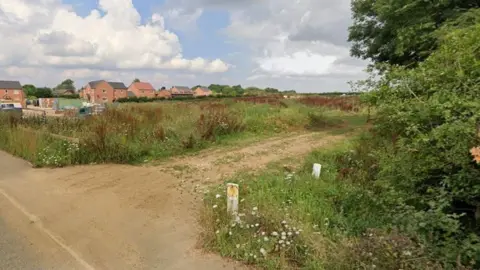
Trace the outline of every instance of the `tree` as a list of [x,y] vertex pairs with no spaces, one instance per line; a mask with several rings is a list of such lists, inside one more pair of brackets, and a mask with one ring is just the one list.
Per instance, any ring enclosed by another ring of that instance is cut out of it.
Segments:
[[438,45],[437,32],[445,22],[456,19],[462,14],[471,9],[480,7],[480,2],[469,0],[444,1],[407,0],[401,1],[379,0],[352,0],[353,25],[349,29],[349,36],[348,40],[352,42],[351,54],[356,57],[370,60],[376,63],[387,63],[414,67],[417,63],[425,60],[435,49]]
[[136,78],[133,80],[133,84],[134,83],[140,82],[140,79]]
[[35,96],[38,98],[48,98],[53,97],[53,94],[51,89],[47,87],[43,87],[41,88],[37,88],[36,91]]
[[[452,269],[460,263],[465,264],[473,263],[471,269],[479,269],[480,264],[480,166],[476,161],[476,147],[480,146],[480,85],[478,81],[480,57],[478,50],[480,42],[480,23],[464,27],[465,18],[463,15],[457,23],[449,24],[436,50],[429,57],[414,68],[408,68],[401,66],[389,67],[387,72],[379,79],[366,84],[372,90],[362,96],[364,100],[377,108],[373,128],[375,142],[382,141],[377,148],[367,150],[377,160],[375,166],[368,166],[379,171],[366,179],[373,185],[384,190],[376,190],[377,194],[388,193],[395,205],[403,205],[396,211],[403,211],[394,222],[419,239],[426,242],[437,256]],[[480,20],[480,10],[465,15],[476,15]]]
[[166,90],[166,87],[164,86],[162,86],[160,90]]
[[63,80],[60,84],[55,87],[55,89],[63,89],[75,91],[74,81],[70,79]]
[[34,85],[30,84],[25,84],[27,85],[23,85],[23,87],[22,87],[26,95],[26,96],[30,97],[32,96],[36,96],[36,87]]

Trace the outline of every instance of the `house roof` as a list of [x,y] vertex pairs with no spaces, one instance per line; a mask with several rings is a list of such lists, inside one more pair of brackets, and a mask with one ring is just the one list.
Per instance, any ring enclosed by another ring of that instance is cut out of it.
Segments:
[[137,88],[137,89],[142,90],[155,90],[155,89],[150,83],[146,82],[135,82],[131,84]]
[[178,90],[178,94],[193,94],[193,92],[189,87],[181,86],[174,86],[171,88],[176,88]]
[[120,82],[108,82],[111,87],[112,85],[112,88],[117,89],[128,89],[128,87],[126,87],[124,83]]
[[[107,82],[112,88],[117,89],[128,89],[125,85],[124,83],[120,82]],[[97,85],[102,82],[105,82],[105,80],[98,80],[96,81],[92,81],[88,83],[92,88],[96,88]]]
[[22,87],[19,81],[0,81],[0,88],[3,89],[22,89]]
[[209,88],[205,87],[197,87],[195,90],[199,89],[204,92],[210,92],[211,90]]
[[68,93],[74,94],[75,92],[74,90],[68,89],[55,89],[51,92],[53,92],[53,94],[57,94],[59,95],[63,94]]

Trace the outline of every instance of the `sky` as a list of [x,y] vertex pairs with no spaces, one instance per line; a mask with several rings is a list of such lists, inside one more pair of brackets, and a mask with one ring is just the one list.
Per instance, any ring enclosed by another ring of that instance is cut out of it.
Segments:
[[78,89],[93,80],[122,81],[128,86],[135,78],[150,82],[157,88],[179,85],[184,86],[219,84],[265,87],[308,92],[350,91],[348,82],[365,78],[366,62],[349,56],[348,27],[351,23],[350,0],[14,0],[0,0],[0,80],[18,80],[23,84],[53,87],[68,78],[74,80]]

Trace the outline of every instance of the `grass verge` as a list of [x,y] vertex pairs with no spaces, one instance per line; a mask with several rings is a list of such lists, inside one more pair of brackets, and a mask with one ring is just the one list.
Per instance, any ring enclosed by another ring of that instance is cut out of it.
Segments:
[[[429,260],[424,248],[409,238],[396,231],[392,225],[391,209],[375,193],[359,184],[340,180],[338,176],[337,159],[353,149],[353,142],[347,141],[312,153],[308,156],[301,167],[294,170],[286,168],[278,164],[273,164],[260,174],[242,173],[226,181],[240,185],[239,222],[235,222],[226,213],[225,185],[217,186],[206,195],[200,221],[204,228],[201,238],[205,248],[222,255],[267,269],[442,269],[437,265]],[[322,163],[322,171],[320,179],[313,178],[311,172],[313,163]]]

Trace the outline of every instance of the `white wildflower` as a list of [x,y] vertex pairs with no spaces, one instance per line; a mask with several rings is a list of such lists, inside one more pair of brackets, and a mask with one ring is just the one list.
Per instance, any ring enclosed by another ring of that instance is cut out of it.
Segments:
[[256,222],[255,227],[259,227],[259,224],[257,223]]
[[230,237],[232,234],[232,232],[230,230],[229,233]]
[[287,243],[285,244],[290,245],[290,242],[288,241],[285,242]]
[[252,211],[253,210],[254,211],[258,211],[258,207],[253,207]]
[[281,239],[284,240],[286,239],[286,236],[282,236]]
[[216,234],[219,234],[221,232],[218,230],[217,229]]
[[216,197],[217,199],[221,197],[221,195],[220,194],[216,194]]
[[279,240],[278,243],[280,244],[284,243],[284,240]]
[[218,206],[219,205],[213,205],[213,207],[215,210]]
[[292,236],[292,232],[288,232],[288,236]]
[[236,247],[238,250],[240,248],[240,244],[237,244]]
[[270,239],[268,237],[264,237],[264,241],[266,242]]
[[281,235],[284,236],[287,234],[284,232],[282,232]]
[[412,254],[412,252],[407,250],[408,251],[403,251],[403,255],[407,256],[411,256]]
[[272,232],[271,235],[273,236],[277,236],[280,235],[276,232]]
[[261,234],[263,237],[266,233],[265,232],[261,232]]
[[262,249],[261,247],[260,252],[263,256],[266,256],[267,254],[266,250],[263,248]]

